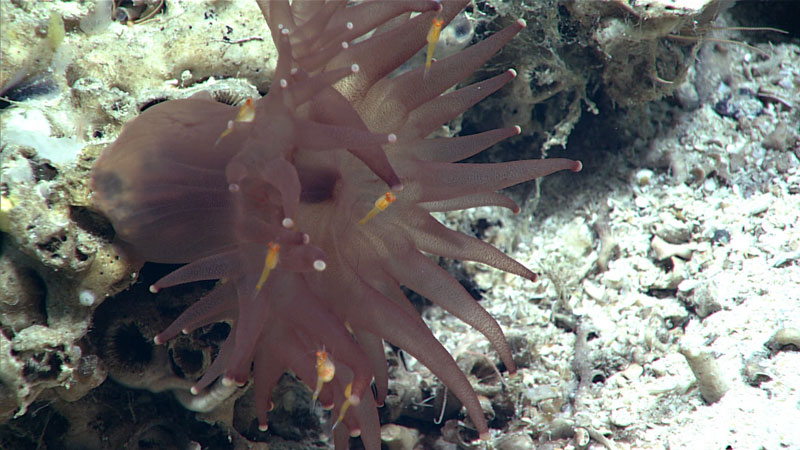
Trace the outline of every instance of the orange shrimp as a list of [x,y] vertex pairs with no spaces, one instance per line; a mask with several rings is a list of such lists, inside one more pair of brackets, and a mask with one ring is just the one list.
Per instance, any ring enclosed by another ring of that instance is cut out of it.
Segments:
[[359,222],[360,225],[364,225],[368,221],[373,218],[379,213],[383,211],[392,203],[396,201],[396,196],[391,192],[387,192],[375,201],[374,206]]
[[439,40],[441,31],[444,25],[444,19],[438,16],[433,19],[431,27],[427,35],[427,40],[428,44],[426,54],[426,59],[425,68],[423,74],[423,79],[426,79],[432,63],[435,48]]
[[278,264],[279,256],[280,245],[269,241],[268,246],[268,251],[265,260],[265,264],[258,282],[256,286],[257,291],[261,290],[268,277],[270,273]]
[[331,360],[324,348],[316,353],[316,360],[317,380],[315,390],[312,397],[312,402],[316,401],[321,391],[324,384],[333,380],[335,373],[335,365]]
[[244,123],[253,122],[255,115],[255,105],[252,98],[248,98],[240,108],[234,120],[230,120],[227,125],[227,127],[220,135],[215,143],[215,146],[226,136],[232,132],[236,123],[246,122]]

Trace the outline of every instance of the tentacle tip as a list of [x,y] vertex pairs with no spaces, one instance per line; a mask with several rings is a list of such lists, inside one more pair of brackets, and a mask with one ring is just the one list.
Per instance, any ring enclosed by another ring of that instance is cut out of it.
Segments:
[[325,270],[327,266],[326,262],[322,260],[315,260],[313,263],[313,269],[320,272]]
[[152,294],[156,294],[159,292],[159,288],[155,285],[151,285],[149,288],[149,290]]
[[387,136],[387,142],[393,144],[397,142],[397,135],[393,133],[389,133]]
[[235,183],[232,183],[228,185],[228,188],[229,192],[234,193],[236,193],[240,191],[240,189],[239,185]]
[[521,126],[517,125],[514,126],[515,135],[520,135],[522,131],[522,130]]
[[349,48],[349,44],[346,42],[344,41],[340,43],[341,48],[345,50]]
[[181,333],[185,335],[188,335],[190,332],[190,330],[186,328],[185,328],[181,330]]
[[517,76],[517,71],[515,69],[511,68],[507,71],[511,74],[512,78],[516,78]]
[[264,423],[260,423],[258,426],[258,428],[260,432],[264,432],[268,431],[269,427],[268,424]]
[[235,382],[236,381],[232,378],[226,376],[224,377],[223,377],[221,381],[223,385],[223,386],[228,387],[233,386]]
[[491,438],[491,434],[488,432],[490,431],[482,431],[479,436],[481,441],[489,441]]
[[361,400],[360,397],[359,397],[355,395],[351,395],[348,399],[349,403],[353,406],[357,406],[359,405]]
[[358,428],[354,428],[350,430],[349,431],[349,436],[353,438],[356,438],[361,436],[361,430]]
[[197,387],[198,386],[192,386],[190,389],[190,393],[193,395],[198,395],[200,391]]
[[398,183],[391,186],[390,189],[395,192],[399,192],[403,190],[404,189],[404,185],[402,183]]
[[531,272],[526,278],[531,281],[534,282],[538,280],[538,274]]
[[334,406],[335,406],[334,403],[330,403],[328,404],[322,404],[321,406],[323,410],[329,411],[333,410]]
[[274,404],[275,403],[270,400],[267,408],[267,412],[269,412],[273,411],[275,406]]
[[294,227],[295,223],[293,219],[286,217],[288,218],[284,218],[281,223],[284,228],[290,229]]
[[577,160],[575,161],[574,162],[573,167],[570,169],[574,172],[578,172],[582,170],[583,166],[582,162]]
[[525,20],[521,18],[517,20],[516,23],[518,25],[522,28],[525,28],[527,25]]
[[280,87],[283,88],[287,88],[288,86],[288,81],[285,79],[280,79],[279,82]]
[[161,335],[156,335],[153,339],[154,343],[157,345],[161,345],[166,341],[161,338]]
[[519,214],[521,212],[521,208],[520,207],[515,205],[515,207],[511,209],[512,213],[515,215]]
[[353,64],[352,63],[351,68],[352,73],[358,73],[360,70],[360,66],[357,64]]

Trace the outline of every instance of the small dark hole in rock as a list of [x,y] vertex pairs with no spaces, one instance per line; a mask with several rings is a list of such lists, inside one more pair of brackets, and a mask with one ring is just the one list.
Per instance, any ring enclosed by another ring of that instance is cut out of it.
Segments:
[[139,327],[133,323],[124,323],[114,330],[110,338],[110,343],[114,349],[113,353],[120,361],[131,364],[146,364],[153,358],[153,345],[150,340],[143,336]]
[[103,216],[84,207],[78,206],[70,206],[70,218],[81,228],[108,241],[112,240],[115,234],[114,230],[110,222]]
[[78,249],[75,249],[75,256],[77,260],[82,262],[88,260],[88,255],[87,255]]
[[729,243],[731,238],[730,233],[726,230],[722,229],[718,229],[714,231],[712,239],[712,243],[716,244],[725,245]]
[[55,167],[50,164],[45,162],[37,165],[34,168],[34,174],[37,181],[49,181],[53,179],[58,175],[58,171]]
[[485,218],[481,218],[471,225],[472,232],[475,236],[480,239],[484,239],[488,229],[494,226],[502,226],[500,221],[491,222]]
[[37,306],[37,310],[30,313],[35,313],[36,318],[35,323],[43,325],[47,324],[47,299],[48,291],[47,286],[42,276],[36,271],[29,268],[20,270],[19,277],[21,283],[24,287],[25,292],[34,300],[29,304]]
[[187,376],[192,376],[199,373],[203,368],[203,355],[202,351],[179,344],[169,350],[170,358],[170,362],[174,373],[182,378],[187,378]]
[[55,254],[57,253],[63,241],[60,237],[53,237],[45,242],[36,244],[38,248],[48,253]]
[[55,379],[61,371],[62,359],[57,353],[45,352],[34,354],[26,358],[25,364],[23,368],[23,375],[26,380],[30,381],[50,379]]

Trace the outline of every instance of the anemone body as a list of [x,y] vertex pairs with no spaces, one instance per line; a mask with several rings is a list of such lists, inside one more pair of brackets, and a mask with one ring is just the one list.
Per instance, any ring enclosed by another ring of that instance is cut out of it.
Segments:
[[[157,104],[126,125],[117,141],[97,160],[92,180],[96,206],[111,219],[120,241],[148,261],[186,264],[153,285],[154,290],[199,280],[220,279],[216,288],[195,303],[155,339],[159,343],[213,322],[228,321],[233,328],[211,367],[192,389],[197,392],[216,382],[241,384],[254,377],[259,427],[266,430],[271,391],[284,371],[293,370],[338,417],[334,435],[337,449],[346,447],[348,436],[361,435],[366,449],[380,448],[377,409],[387,395],[388,380],[383,341],[389,341],[419,359],[460,399],[482,438],[488,438],[488,428],[476,395],[466,378],[405,297],[400,285],[413,289],[486,335],[511,373],[516,369],[500,325],[452,277],[424,254],[481,262],[532,280],[537,275],[492,246],[444,227],[429,213],[492,205],[518,210],[516,204],[496,190],[564,169],[581,170],[578,162],[562,159],[532,160],[493,164],[457,163],[520,131],[515,127],[455,138],[428,138],[432,132],[511,80],[514,70],[448,93],[443,93],[472,73],[525,26],[521,21],[447,59],[392,77],[388,76],[426,44],[427,31],[436,17],[448,22],[466,5],[466,0],[369,1],[347,6],[347,1],[258,1],[280,55],[269,94],[239,107],[227,106],[202,95]],[[332,365],[336,375],[324,382],[322,368]],[[392,204],[375,200],[392,196]],[[377,395],[368,389],[374,380]]]

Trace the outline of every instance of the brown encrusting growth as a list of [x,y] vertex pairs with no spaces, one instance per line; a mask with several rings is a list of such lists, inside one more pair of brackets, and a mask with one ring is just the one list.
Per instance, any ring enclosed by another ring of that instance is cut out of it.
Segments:
[[[580,171],[581,163],[564,159],[527,160],[495,164],[456,163],[520,132],[518,126],[455,138],[427,138],[431,133],[514,78],[514,71],[441,95],[477,69],[525,26],[521,20],[458,54],[390,78],[390,74],[424,46],[434,19],[449,22],[467,1],[369,1],[346,7],[346,1],[258,1],[279,52],[273,86],[265,97],[232,107],[202,96],[166,102],[150,108],[125,127],[118,140],[97,160],[92,179],[97,207],[111,219],[121,242],[149,261],[187,264],[154,284],[151,291],[199,280],[220,279],[219,286],[192,306],[155,339],[159,343],[209,323],[228,321],[233,328],[214,363],[192,390],[201,391],[221,377],[220,383],[245,383],[253,375],[260,428],[266,429],[271,392],[283,371],[290,369],[311,388],[323,406],[334,407],[336,448],[346,448],[348,436],[361,435],[366,449],[380,448],[377,408],[387,395],[388,377],[382,341],[387,340],[421,360],[462,401],[482,439],[489,438],[487,424],[472,386],[443,346],[437,341],[400,289],[403,285],[421,294],[486,335],[511,373],[516,369],[500,325],[451,276],[424,253],[480,262],[532,280],[537,275],[489,244],[443,227],[430,213],[483,206],[519,207],[496,190],[560,170]],[[376,398],[368,389],[375,380]]]

